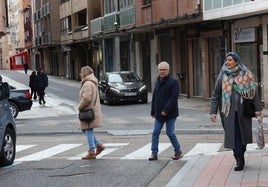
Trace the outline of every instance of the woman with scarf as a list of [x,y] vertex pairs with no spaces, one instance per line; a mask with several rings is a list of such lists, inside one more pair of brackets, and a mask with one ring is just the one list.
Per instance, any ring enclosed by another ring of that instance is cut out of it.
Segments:
[[210,117],[211,121],[216,122],[217,113],[219,108],[222,125],[225,133],[224,136],[224,147],[232,149],[234,156],[236,160],[236,165],[234,168],[235,171],[240,171],[244,169],[245,161],[244,154],[248,143],[252,143],[252,118],[244,115],[243,99],[249,99],[253,101],[255,108],[255,117],[262,116],[261,112],[262,108],[258,96],[257,91],[257,87],[254,79],[254,75],[250,71],[245,65],[241,63],[240,59],[238,54],[234,52],[229,52],[226,56],[225,61],[220,72],[216,81],[211,101]]

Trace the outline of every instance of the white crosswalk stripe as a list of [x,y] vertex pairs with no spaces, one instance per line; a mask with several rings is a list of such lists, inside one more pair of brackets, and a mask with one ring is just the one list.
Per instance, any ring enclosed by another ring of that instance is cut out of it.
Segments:
[[37,145],[17,145],[16,148],[16,152],[18,152],[23,151],[36,146]]
[[83,144],[61,144],[56,146],[55,146],[51,148],[47,149],[44,150],[27,156],[20,158],[16,159],[15,161],[19,162],[24,161],[37,161],[51,157],[55,155],[63,152],[74,148],[79,146]]
[[[151,153],[151,142],[142,147],[136,150],[121,156],[113,157],[109,157],[109,153],[110,154],[119,150],[126,146],[131,145],[128,143],[104,143],[105,150],[101,154],[96,157],[99,159],[118,159],[125,160],[123,159],[142,160],[147,160]],[[81,150],[79,146],[86,146],[82,144],[61,144],[27,155],[26,155],[16,159],[14,163],[19,163],[27,161],[39,161],[45,159],[52,158],[60,153],[64,155],[64,152],[69,151],[75,148],[79,148],[76,150]],[[188,160],[191,157],[197,155],[203,155],[216,154],[220,149],[222,145],[221,143],[198,143],[187,153],[183,157],[184,160]],[[17,152],[22,152],[29,149],[35,148],[39,145],[28,144],[30,145],[17,145],[16,148]],[[159,143],[159,155],[171,147],[171,143]],[[85,152],[81,152],[74,156],[66,157],[62,157],[68,160],[81,160],[81,157],[87,153]]]
[[[151,154],[151,150],[150,152],[151,147],[151,143],[148,144],[134,152],[131,153],[121,158],[122,159],[148,159],[148,158]],[[171,144],[169,143],[160,143],[158,148],[159,150],[159,154],[171,146]]]
[[[111,143],[109,144],[104,144],[105,149],[102,153],[97,156],[97,158],[101,158],[106,155],[110,154],[112,152],[116,151],[120,149],[124,146],[128,145],[128,143]],[[80,160],[82,156],[86,155],[86,152],[79,154],[74,157],[69,158],[68,160]]]

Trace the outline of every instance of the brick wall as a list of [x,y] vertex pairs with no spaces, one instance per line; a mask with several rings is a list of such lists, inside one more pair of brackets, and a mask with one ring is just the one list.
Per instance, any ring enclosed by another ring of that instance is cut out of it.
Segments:
[[185,14],[191,15],[191,14],[199,12],[197,4],[197,0],[152,0],[152,4],[151,5],[143,6],[143,0],[137,0],[136,3],[136,25],[144,25],[152,23],[161,21],[162,20],[167,20],[179,17],[181,17]]

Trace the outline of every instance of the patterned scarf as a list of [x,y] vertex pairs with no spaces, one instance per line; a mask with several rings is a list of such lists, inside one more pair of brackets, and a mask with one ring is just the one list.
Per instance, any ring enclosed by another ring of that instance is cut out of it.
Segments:
[[229,115],[231,103],[231,95],[233,90],[239,93],[242,98],[247,99],[252,99],[255,95],[255,87],[256,87],[253,75],[247,68],[243,70],[242,71],[239,65],[233,69],[229,69],[224,66],[223,67],[222,91],[222,112],[226,117]]

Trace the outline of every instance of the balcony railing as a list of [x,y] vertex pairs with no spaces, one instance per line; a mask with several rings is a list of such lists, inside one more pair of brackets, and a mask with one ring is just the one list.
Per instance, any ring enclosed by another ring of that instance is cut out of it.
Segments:
[[103,19],[104,25],[104,30],[116,29],[115,28],[116,24],[115,24],[116,22],[118,26],[120,24],[119,15],[116,11],[115,13],[109,14],[104,16],[104,21]]
[[92,19],[90,23],[91,25],[91,34],[95,34],[99,33],[103,31],[103,17],[98,17],[100,18],[97,18],[93,20]]
[[120,26],[135,24],[135,9],[136,8],[132,7],[131,8],[123,10],[120,11]]
[[267,12],[268,8],[268,1],[266,0],[257,0],[253,1],[249,0],[204,0],[203,3],[204,10],[203,12],[203,16],[204,20],[218,19],[223,18],[236,18],[242,15],[249,15],[259,14]]

